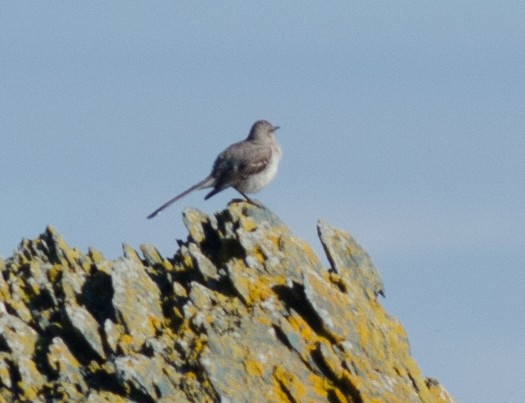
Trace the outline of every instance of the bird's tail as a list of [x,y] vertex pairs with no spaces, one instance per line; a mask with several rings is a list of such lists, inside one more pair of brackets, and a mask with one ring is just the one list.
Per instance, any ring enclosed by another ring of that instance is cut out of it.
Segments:
[[154,217],[160,212],[191,192],[197,190],[207,188],[213,186],[215,182],[215,178],[210,175],[201,181],[191,187],[180,194],[171,199],[158,208],[154,212],[147,216],[148,220]]

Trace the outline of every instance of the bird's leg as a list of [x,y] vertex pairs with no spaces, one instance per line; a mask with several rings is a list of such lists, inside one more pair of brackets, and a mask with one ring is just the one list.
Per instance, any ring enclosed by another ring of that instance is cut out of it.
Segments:
[[236,189],[248,202],[253,203],[253,201],[243,192],[237,189]]
[[263,205],[262,204],[258,202],[253,200],[250,198],[243,192],[237,189],[236,189],[248,202],[254,205],[259,207],[263,207]]

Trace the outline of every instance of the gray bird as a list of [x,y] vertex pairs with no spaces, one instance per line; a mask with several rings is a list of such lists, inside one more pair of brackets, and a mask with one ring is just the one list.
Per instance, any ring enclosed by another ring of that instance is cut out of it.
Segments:
[[240,142],[233,144],[219,154],[215,161],[211,174],[204,179],[162,205],[147,217],[149,219],[153,218],[160,212],[181,198],[195,190],[207,188],[214,188],[205,197],[205,201],[225,188],[233,187],[248,201],[253,202],[245,193],[256,193],[270,183],[276,175],[282,152],[273,133],[280,127],[275,126],[264,120],[260,120],[254,123],[247,138]]

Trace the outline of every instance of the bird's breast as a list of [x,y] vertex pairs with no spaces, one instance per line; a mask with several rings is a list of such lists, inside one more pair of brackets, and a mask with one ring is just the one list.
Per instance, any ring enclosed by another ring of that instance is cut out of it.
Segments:
[[272,150],[272,154],[270,159],[265,169],[256,174],[251,175],[243,180],[243,181],[236,186],[236,188],[243,192],[248,193],[255,193],[259,191],[271,182],[275,177],[277,173],[278,168],[282,153],[280,148],[277,144]]

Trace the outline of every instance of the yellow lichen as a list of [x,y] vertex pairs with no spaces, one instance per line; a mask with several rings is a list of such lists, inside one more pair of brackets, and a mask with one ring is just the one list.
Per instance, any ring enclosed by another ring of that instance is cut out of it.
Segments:
[[134,342],[134,340],[132,336],[128,334],[122,334],[119,338],[118,343],[117,343],[119,348],[125,353],[131,352],[131,348]]
[[27,401],[36,401],[38,391],[35,387],[28,385],[24,382],[21,381],[17,383],[18,388],[19,388],[24,399],[22,400]]
[[265,315],[258,315],[255,319],[260,323],[269,327],[272,326],[273,323],[270,317]]
[[247,281],[249,292],[249,298],[251,303],[262,301],[264,301],[276,295],[272,289],[277,285],[283,285],[287,282],[284,276],[260,276],[256,282]]
[[193,261],[190,255],[188,254],[183,254],[182,259],[182,264],[188,269],[194,268],[193,267]]
[[252,256],[256,258],[259,263],[264,263],[266,259],[265,255],[261,248],[257,245],[251,253]]
[[307,395],[307,390],[305,386],[301,382],[295,374],[278,365],[276,366],[273,374],[277,381],[291,394],[293,398],[297,401],[305,402]]
[[207,345],[205,337],[195,337],[193,341],[192,349],[192,353],[190,357],[190,359],[192,359],[197,360],[206,346]]
[[[2,381],[2,383],[4,386],[11,387],[11,375],[8,368],[6,366],[2,365],[1,367],[0,365],[0,378]],[[1,395],[0,397],[1,399]]]
[[148,321],[151,326],[154,330],[156,330],[160,329],[162,324],[162,320],[157,317],[152,315],[148,315]]
[[288,317],[288,321],[294,330],[298,332],[306,342],[312,346],[312,350],[314,347],[314,343],[319,340],[320,340],[320,336],[314,332],[304,319],[299,315],[291,315]]
[[61,265],[55,264],[46,272],[48,278],[50,282],[55,283],[59,278],[63,270],[63,268]]
[[263,372],[263,368],[261,364],[261,363],[256,360],[250,359],[246,359],[244,363],[247,373],[251,375],[260,377],[261,376]]
[[331,383],[326,379],[328,378],[322,378],[319,376],[313,373],[312,372],[309,376],[309,382],[320,396],[326,396],[327,389],[331,389]]
[[336,285],[344,290],[346,290],[347,289],[347,285],[343,278],[338,274],[332,271],[328,272],[329,271],[324,271],[320,273],[322,274],[324,279]]
[[278,249],[281,241],[281,233],[277,231],[272,231],[267,235],[267,239],[274,245],[275,245]]
[[256,222],[252,219],[248,217],[245,217],[245,218],[241,220],[242,226],[243,229],[248,232],[251,232],[257,228],[257,226]]
[[185,378],[186,378],[191,381],[195,381],[197,378],[197,376],[194,372],[190,371],[189,371],[184,374]]
[[162,263],[163,268],[167,271],[173,271],[174,269],[174,268],[173,264],[166,259],[164,259]]

